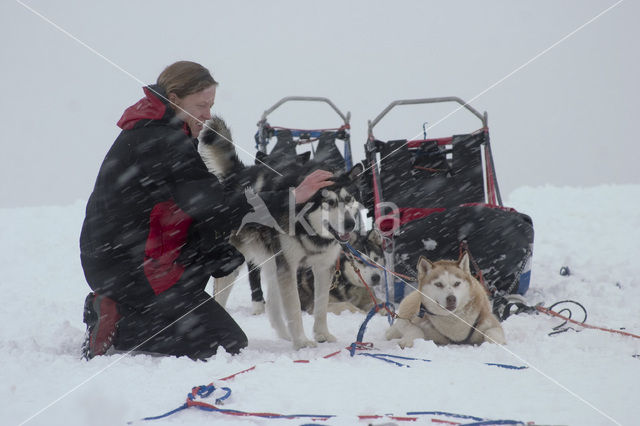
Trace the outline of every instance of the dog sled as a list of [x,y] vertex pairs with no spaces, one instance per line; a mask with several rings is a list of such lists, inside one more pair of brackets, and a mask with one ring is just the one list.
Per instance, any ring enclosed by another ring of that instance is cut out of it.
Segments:
[[[462,249],[468,250],[476,266],[476,271],[494,299],[500,296],[524,295],[529,285],[534,232],[531,217],[503,205],[496,176],[490,144],[487,113],[482,114],[457,97],[395,100],[368,124],[368,139],[365,146],[366,162],[363,190],[363,203],[375,219],[374,224],[384,237],[385,252],[390,301],[401,302],[405,292],[405,281],[416,276],[415,268],[419,257],[423,255],[432,260],[445,259],[457,259]],[[415,140],[378,140],[374,134],[374,129],[390,110],[401,105],[435,104],[446,102],[456,103],[480,120],[482,125],[478,130],[468,133],[436,138],[426,138]]]
[[[256,158],[274,168],[287,162],[294,158],[303,163],[312,158],[327,169],[333,172],[349,172],[353,166],[350,138],[350,113],[343,113],[329,98],[304,96],[289,96],[281,99],[263,113],[257,125],[258,129],[255,135],[256,149]],[[287,102],[314,102],[325,103],[331,107],[340,118],[342,124],[335,128],[313,129],[300,129],[269,125],[267,119],[270,114]],[[276,143],[268,153],[268,146],[275,137]],[[338,150],[337,141],[343,141],[343,151]]]

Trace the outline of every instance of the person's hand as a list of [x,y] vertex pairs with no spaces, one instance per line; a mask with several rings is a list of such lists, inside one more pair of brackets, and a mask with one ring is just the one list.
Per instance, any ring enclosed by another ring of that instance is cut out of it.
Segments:
[[320,189],[334,184],[334,182],[327,179],[333,178],[333,173],[323,170],[316,170],[305,177],[298,187],[294,188],[295,201],[297,205],[307,201]]

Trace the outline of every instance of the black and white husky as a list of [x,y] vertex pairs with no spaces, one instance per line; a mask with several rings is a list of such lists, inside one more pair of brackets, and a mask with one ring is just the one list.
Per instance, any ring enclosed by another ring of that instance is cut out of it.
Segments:
[[[328,312],[339,314],[344,311],[357,312],[368,312],[374,305],[382,302],[378,297],[385,289],[381,286],[382,268],[385,264],[380,233],[374,230],[363,232],[352,232],[348,243],[363,257],[348,258],[343,249],[332,271],[332,280],[329,299]],[[313,313],[313,303],[314,291],[313,274],[310,268],[300,268],[298,272],[298,288],[302,310]],[[252,265],[248,265],[249,271],[249,280],[254,316],[264,313],[265,303],[261,286],[260,269]],[[216,294],[216,300],[224,307],[229,295],[227,290]],[[364,287],[363,279],[369,288]]]
[[[230,132],[223,120],[217,116],[207,122],[199,137],[199,151],[208,169],[226,185],[239,190],[244,190],[248,200],[254,207],[255,218],[247,215],[238,230],[232,231],[230,241],[245,257],[247,261],[260,266],[267,286],[267,298],[266,309],[271,323],[279,337],[292,341],[296,349],[317,345],[307,338],[303,329],[301,308],[296,277],[299,266],[309,266],[312,270],[315,282],[313,335],[316,342],[335,341],[327,326],[327,309],[333,268],[342,248],[337,238],[348,238],[348,233],[355,225],[354,218],[359,206],[353,194],[357,192],[356,180],[362,169],[356,167],[348,174],[334,176],[335,184],[320,191],[304,205],[296,205],[290,200],[291,208],[274,216],[261,214],[264,206],[257,194],[263,191],[285,191],[296,186],[312,171],[323,167],[311,161],[301,165],[295,156],[288,158],[282,157],[269,162],[271,168],[261,164],[247,167],[240,161],[233,145]],[[236,273],[216,283],[216,287],[228,287],[235,279]],[[270,155],[277,151],[277,145]]]

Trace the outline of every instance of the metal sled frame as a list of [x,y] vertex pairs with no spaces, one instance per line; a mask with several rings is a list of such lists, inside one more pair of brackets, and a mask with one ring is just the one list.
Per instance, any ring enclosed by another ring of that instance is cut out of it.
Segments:
[[[433,104],[438,103],[454,102],[460,105],[459,109],[464,108],[478,118],[482,122],[482,127],[471,134],[484,133],[483,149],[484,159],[483,169],[484,173],[485,204],[502,207],[502,201],[497,181],[489,140],[488,117],[486,111],[482,114],[458,97],[438,97],[436,98],[428,98],[397,100],[392,102],[376,117],[368,122],[368,138],[365,148],[367,165],[371,168],[371,186],[373,194],[374,216],[376,227],[385,216],[382,211],[381,205],[384,201],[384,190],[381,185],[380,169],[381,161],[380,154],[373,131],[374,127],[383,119],[386,114],[396,106],[405,105]],[[395,251],[393,235],[393,230],[387,231],[379,229],[383,237],[385,257],[387,268],[394,272],[395,267],[394,262]],[[453,142],[453,137],[438,138],[406,141],[409,150],[415,150],[425,143],[436,143],[440,147],[452,146]],[[398,281],[391,273],[387,272],[387,282],[395,283],[389,290],[390,300],[399,302],[403,296],[404,290],[403,283]]]
[[[350,137],[350,111],[345,114],[329,99],[324,97],[298,96],[288,96],[281,99],[263,113],[257,125],[258,129],[255,135],[256,149],[267,154],[267,146],[272,138],[276,136],[278,131],[282,130],[286,130],[290,131],[294,140],[297,145],[301,145],[314,142],[318,139],[323,132],[335,132],[336,139],[344,140],[344,157],[346,165],[346,171],[349,171],[353,165]],[[335,111],[342,121],[341,127],[326,129],[296,129],[271,126],[267,121],[268,116],[285,103],[291,101],[314,102],[326,103]],[[311,147],[313,154],[313,144]]]

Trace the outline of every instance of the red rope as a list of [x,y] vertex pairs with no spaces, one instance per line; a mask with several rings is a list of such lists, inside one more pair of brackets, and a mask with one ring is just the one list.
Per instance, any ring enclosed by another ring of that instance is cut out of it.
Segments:
[[288,130],[304,132],[314,132],[333,131],[337,131],[346,130],[350,129],[350,124],[346,124],[336,128],[329,128],[313,129],[309,129],[291,128],[279,126],[270,126],[271,129],[278,130]]
[[230,380],[239,375],[250,371],[255,369],[256,367],[255,365],[247,369],[241,371],[234,374],[218,380],[223,381]]
[[[223,414],[241,417],[258,417],[270,419],[279,418],[287,419],[308,418],[314,421],[326,421],[331,418],[337,416],[333,415],[311,414],[283,414],[268,412],[249,412],[237,410],[220,408],[212,404],[195,400],[203,386],[199,386],[193,388],[183,408],[194,407]],[[396,416],[391,414],[379,415],[358,415],[359,420],[369,420],[387,418],[397,421],[418,421],[420,417],[408,415],[406,416]],[[218,380],[222,381],[231,379],[239,375],[255,369],[256,365],[231,375]],[[455,414],[443,413],[428,413],[406,413],[409,414],[426,414],[437,415],[460,416]],[[430,421],[435,422],[451,424],[460,424],[454,422],[433,418]],[[322,357],[326,359],[335,356],[342,351],[337,351]],[[307,360],[296,360],[295,362],[310,362]],[[144,420],[150,420],[156,418],[147,418]],[[211,384],[207,386],[213,386],[213,382]],[[168,414],[173,414],[175,410]],[[373,345],[371,344],[362,344],[365,345]]]
[[594,326],[576,321],[562,315],[556,312],[541,306],[536,306],[536,309],[546,314],[560,318],[564,320],[583,327],[585,328],[594,329],[612,333],[619,334],[640,339],[640,336],[635,334],[630,333],[619,330],[609,329],[601,327]]
[[442,423],[454,425],[458,425],[461,423],[455,422],[454,422],[443,420],[435,419],[431,419],[432,422],[437,423]]
[[[336,355],[340,353],[342,351],[338,351],[331,353],[322,357],[323,359],[327,359]],[[302,360],[295,360],[292,362],[297,363],[309,363],[312,361],[308,360],[300,359]]]
[[396,416],[388,415],[384,416],[380,415],[360,415],[357,417],[361,420],[371,420],[380,419],[386,417],[387,417],[393,420],[402,421],[417,421],[419,417],[410,417]]

